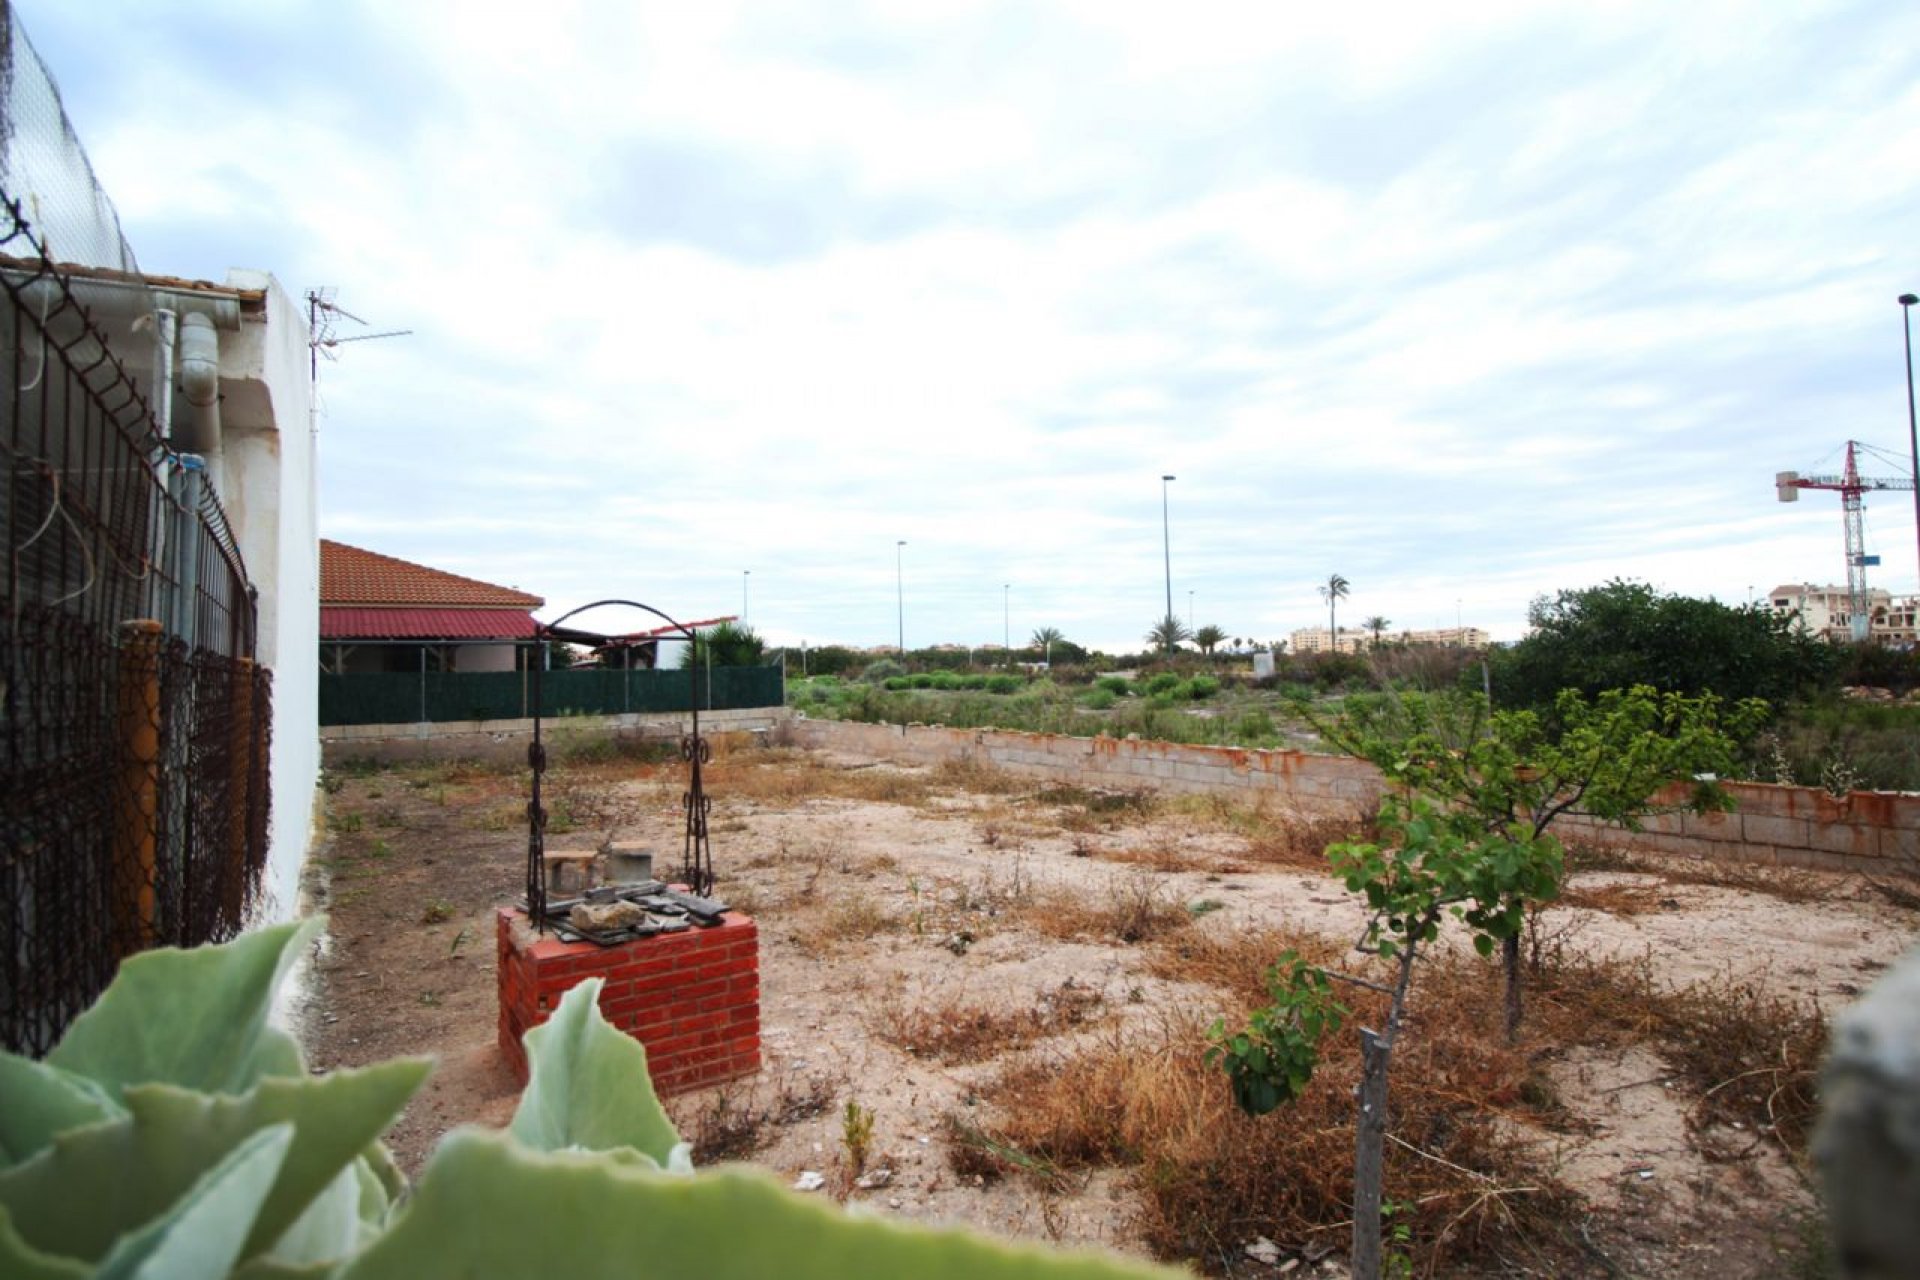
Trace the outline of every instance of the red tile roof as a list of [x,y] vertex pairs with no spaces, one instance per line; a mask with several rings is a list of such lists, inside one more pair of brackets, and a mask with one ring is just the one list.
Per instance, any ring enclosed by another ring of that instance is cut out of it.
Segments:
[[464,608],[419,609],[415,608],[359,608],[323,607],[320,612],[320,632],[322,641],[391,639],[474,640],[509,640],[531,638],[534,633],[534,620],[525,611]]
[[323,606],[368,606],[392,608],[465,609],[537,609],[546,602],[538,596],[415,564],[401,559],[322,539],[320,598]]

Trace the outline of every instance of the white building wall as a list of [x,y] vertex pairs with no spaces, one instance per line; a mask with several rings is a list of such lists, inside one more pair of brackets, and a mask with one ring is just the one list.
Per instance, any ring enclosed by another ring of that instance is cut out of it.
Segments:
[[516,669],[515,659],[516,651],[514,645],[494,643],[453,646],[451,670],[462,673],[485,672],[510,672]]
[[273,673],[271,771],[272,805],[263,919],[289,919],[297,910],[300,873],[312,838],[320,759],[318,720],[319,579],[314,436],[311,429],[308,330],[302,308],[268,272],[234,269],[225,283],[236,289],[266,291],[265,315],[244,317],[239,333],[222,333],[220,366],[225,490],[220,494],[248,570],[259,591],[259,658]]

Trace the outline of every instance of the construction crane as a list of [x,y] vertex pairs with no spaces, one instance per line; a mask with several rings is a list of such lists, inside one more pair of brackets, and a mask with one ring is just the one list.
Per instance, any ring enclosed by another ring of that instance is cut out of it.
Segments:
[[1866,554],[1863,527],[1863,494],[1870,490],[1914,490],[1914,482],[1908,477],[1869,478],[1860,475],[1856,464],[1856,449],[1867,447],[1849,439],[1846,443],[1844,471],[1839,475],[1803,476],[1793,470],[1776,473],[1777,496],[1780,502],[1797,502],[1801,490],[1834,490],[1841,493],[1846,556],[1849,627],[1851,638],[1857,642],[1868,638],[1870,626],[1866,579],[1866,568],[1879,565],[1879,556]]

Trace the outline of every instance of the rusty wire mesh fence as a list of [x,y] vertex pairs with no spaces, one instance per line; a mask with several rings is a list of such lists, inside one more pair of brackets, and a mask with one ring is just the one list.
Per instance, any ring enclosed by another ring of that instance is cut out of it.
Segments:
[[196,460],[170,451],[133,373],[112,348],[117,340],[79,303],[73,269],[54,267],[17,201],[0,187],[0,543],[5,544],[0,609],[0,1045],[38,1056],[109,981],[122,957],[152,946],[206,942],[238,933],[258,890],[267,844],[270,682],[255,662],[255,597],[228,524]]

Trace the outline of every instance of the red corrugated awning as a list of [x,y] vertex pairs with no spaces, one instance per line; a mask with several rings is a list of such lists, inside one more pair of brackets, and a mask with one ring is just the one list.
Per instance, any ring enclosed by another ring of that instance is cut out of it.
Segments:
[[323,607],[320,612],[320,628],[322,641],[390,639],[425,640],[511,640],[532,638],[535,629],[531,614],[525,611],[474,609],[431,609]]

